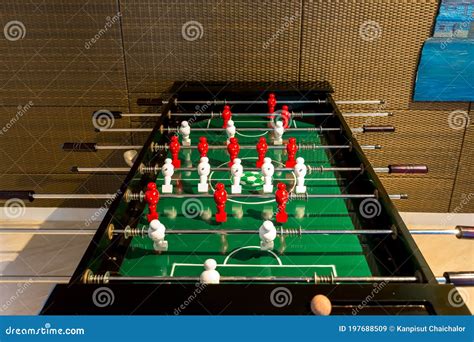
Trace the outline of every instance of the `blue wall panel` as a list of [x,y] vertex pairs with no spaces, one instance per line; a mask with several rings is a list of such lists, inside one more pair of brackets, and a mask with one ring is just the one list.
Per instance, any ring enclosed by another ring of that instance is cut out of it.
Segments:
[[474,40],[460,39],[431,38],[426,41],[423,48],[420,63],[418,70],[414,98],[415,101],[474,101]]

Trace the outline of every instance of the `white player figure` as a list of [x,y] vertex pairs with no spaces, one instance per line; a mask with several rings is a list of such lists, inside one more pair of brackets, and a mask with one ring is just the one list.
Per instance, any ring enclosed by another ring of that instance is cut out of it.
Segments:
[[200,179],[198,186],[198,192],[203,193],[207,193],[209,188],[208,179],[208,177],[210,173],[210,166],[208,157],[201,157],[200,162],[198,165],[198,172]]
[[[183,149],[182,151],[183,159],[184,157],[183,163],[184,167],[191,168],[192,168],[192,162],[191,158],[192,154],[192,150],[190,149]],[[184,174],[185,176],[189,176],[193,173],[190,171],[184,171],[183,175]]]
[[154,244],[154,250],[157,251],[167,251],[168,249],[168,241],[165,240],[165,235],[166,227],[158,220],[156,219],[151,221],[149,225],[148,234],[149,238],[153,240]]
[[162,186],[162,193],[172,193],[173,191],[173,186],[171,183],[172,177],[174,173],[174,167],[170,158],[166,158],[164,164],[161,169],[161,172],[164,178],[164,183]]
[[274,248],[274,241],[277,235],[277,232],[275,227],[272,221],[267,220],[262,223],[259,229],[259,236],[261,241],[260,244],[261,250],[270,250]]
[[227,146],[229,143],[230,138],[234,137],[236,133],[236,128],[233,120],[229,120],[227,123],[226,131],[228,139],[227,140]]
[[301,219],[305,217],[305,211],[306,207],[303,205],[297,205],[295,209],[295,218],[297,219]]
[[190,136],[191,129],[189,125],[188,121],[182,121],[179,130],[179,132],[182,136],[183,137],[182,141],[182,145],[185,146],[189,146],[191,145],[191,141]]
[[263,192],[266,193],[271,193],[273,192],[273,188],[272,179],[274,172],[274,167],[272,163],[271,158],[267,157],[265,158],[264,159],[264,163],[262,164],[261,171],[264,177],[264,181]]
[[166,217],[172,220],[176,219],[176,218],[178,214],[176,207],[172,206],[168,206],[170,207],[165,207],[163,210]]
[[274,137],[274,145],[281,145],[283,144],[283,140],[282,138],[285,131],[282,121],[277,121],[275,124],[274,129],[274,133],[273,131]]
[[205,221],[209,221],[212,217],[212,210],[209,208],[207,208],[203,210],[201,214],[201,219]]
[[304,158],[300,157],[296,158],[296,163],[294,167],[294,175],[295,173],[297,179],[296,192],[297,194],[301,194],[306,193],[306,186],[304,185],[305,179],[305,177],[307,173],[307,166],[303,163],[305,163]]
[[[283,149],[275,149],[273,155],[273,160],[275,163],[275,165],[281,165],[285,163],[283,162],[282,164],[282,161]],[[278,177],[282,175],[284,173],[281,171],[277,171],[276,173],[275,171],[275,176]]]
[[[232,209],[233,217],[238,220],[242,219],[244,215],[243,209],[242,208],[242,204],[238,204],[234,203],[232,205]],[[223,234],[222,236],[224,236]]]
[[237,158],[235,158],[233,162],[233,164],[231,168],[232,180],[231,193],[234,194],[240,194],[242,190],[240,183],[241,178],[243,174],[243,167],[241,164],[241,159]]
[[203,284],[219,284],[220,280],[220,275],[218,271],[216,270],[217,264],[216,260],[212,259],[207,259],[204,263],[204,271],[201,273],[200,278],[200,282]]
[[273,217],[274,213],[274,209],[273,206],[264,206],[263,210],[262,211],[262,218],[265,220],[269,220]]

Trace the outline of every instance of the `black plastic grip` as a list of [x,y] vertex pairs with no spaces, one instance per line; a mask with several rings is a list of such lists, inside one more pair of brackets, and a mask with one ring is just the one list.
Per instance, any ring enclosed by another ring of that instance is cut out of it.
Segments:
[[400,174],[424,174],[428,173],[428,168],[426,165],[408,164],[396,164],[394,165],[390,165],[388,166],[389,170],[389,173]]
[[31,202],[34,200],[34,196],[35,192],[32,190],[3,190],[5,191],[0,191],[0,200],[7,200],[15,198],[23,200],[27,200]]
[[456,226],[456,229],[460,231],[459,232],[456,236],[457,238],[462,239],[474,239],[474,226]]
[[137,105],[140,106],[160,106],[164,104],[162,102],[163,100],[159,98],[138,98],[137,101]]
[[371,133],[372,132],[395,132],[395,127],[393,126],[365,126],[364,124],[363,128],[363,132]]
[[117,119],[121,119],[122,117],[122,113],[124,112],[118,111],[100,110],[96,111],[95,110],[92,114],[93,118],[96,114],[97,113],[102,113],[102,115],[108,115],[108,113],[111,113],[113,117],[113,118]]
[[65,142],[67,143],[63,143],[62,148],[64,151],[83,152],[97,152],[96,143],[79,143]]
[[470,271],[464,271],[460,272],[445,272],[442,276],[446,278],[446,282],[452,284],[456,286],[474,286],[474,272]]

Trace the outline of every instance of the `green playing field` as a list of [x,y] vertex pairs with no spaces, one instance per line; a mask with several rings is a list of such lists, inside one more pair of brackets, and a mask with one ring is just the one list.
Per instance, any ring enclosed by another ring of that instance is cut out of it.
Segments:
[[[197,235],[167,235],[168,251],[155,253],[152,241],[147,237],[134,237],[127,251],[119,273],[125,276],[199,276],[203,269],[203,262],[210,257],[218,262],[217,270],[224,276],[313,276],[316,271],[318,275],[367,276],[371,274],[358,237],[346,235],[313,235],[277,237],[273,251],[261,251],[258,234],[224,236],[215,234]],[[199,177],[197,172],[176,171],[173,177],[174,192],[189,194],[185,199],[168,198],[159,200],[160,221],[169,229],[245,229],[257,231],[264,219],[272,219],[278,229],[280,225],[274,219],[277,207],[274,199],[241,198],[228,200],[226,207],[228,221],[218,225],[214,218],[216,208],[212,198],[193,198],[191,194],[196,194]],[[306,201],[294,200],[289,202],[287,208],[289,219],[283,228],[322,229],[354,229],[344,199],[310,199]],[[308,194],[341,194],[333,172],[307,174],[305,183]],[[306,164],[332,166],[325,149],[298,151],[297,156],[304,157]],[[244,131],[236,135],[241,145],[256,145],[259,136],[266,136],[269,145],[271,141],[271,132]],[[223,145],[227,135],[223,132],[195,132],[191,134],[192,144],[196,145],[200,136],[206,136],[210,145]],[[237,127],[267,127],[268,119],[260,117],[240,117],[234,119]],[[183,167],[195,167],[199,161],[198,150],[181,149],[180,156]],[[212,167],[225,166],[229,160],[226,150],[209,150],[208,156]],[[319,144],[320,140],[316,132],[291,132],[299,144]],[[223,182],[230,195],[230,172],[212,172],[209,179],[213,189],[217,182]],[[244,167],[254,167],[257,156],[256,149],[242,150],[239,155]],[[292,190],[296,179],[292,172],[275,172],[274,179],[275,191],[277,182],[284,182]],[[286,159],[286,151],[269,149],[266,157],[271,157],[275,166],[284,166]],[[215,119],[192,123],[191,128],[222,127],[222,120]],[[259,185],[246,184],[242,193],[259,193]],[[138,227],[147,227],[146,208]],[[306,123],[292,122],[292,127],[312,127]],[[156,180],[160,190],[163,182],[160,174]],[[284,137],[289,138],[289,132]]]

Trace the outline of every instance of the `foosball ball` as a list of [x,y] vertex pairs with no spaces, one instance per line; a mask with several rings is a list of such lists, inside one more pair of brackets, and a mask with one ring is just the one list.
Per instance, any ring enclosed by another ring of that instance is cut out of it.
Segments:
[[[132,146],[124,155],[130,167],[86,169],[76,165],[73,172],[110,172],[127,174],[120,190],[113,194],[37,194],[33,192],[4,192],[3,197],[14,196],[32,200],[47,198],[113,199],[105,217],[72,277],[62,279],[51,277],[47,281],[58,283],[43,308],[42,314],[309,314],[435,314],[439,315],[470,314],[464,303],[453,305],[453,298],[460,298],[455,286],[473,285],[473,272],[449,272],[435,277],[412,239],[412,234],[447,234],[462,238],[473,238],[473,228],[457,227],[451,230],[408,230],[392,202],[405,200],[409,194],[387,193],[377,174],[419,174],[429,172],[426,165],[370,165],[363,150],[379,150],[379,145],[360,145],[353,134],[391,134],[395,127],[367,125],[350,129],[344,118],[351,115],[383,116],[391,113],[342,113],[331,95],[332,89],[328,83],[208,83],[176,82],[170,90],[171,98],[138,100],[150,113],[132,114],[157,119],[154,128],[102,128],[98,134],[123,134],[129,132],[142,132],[150,135],[143,146]],[[91,153],[115,147],[96,143],[64,143],[64,149]],[[114,295],[111,305],[97,305],[97,294],[101,291]],[[105,111],[117,120],[129,114]],[[352,101],[363,106],[378,101]],[[114,146],[123,150],[128,146]]]

